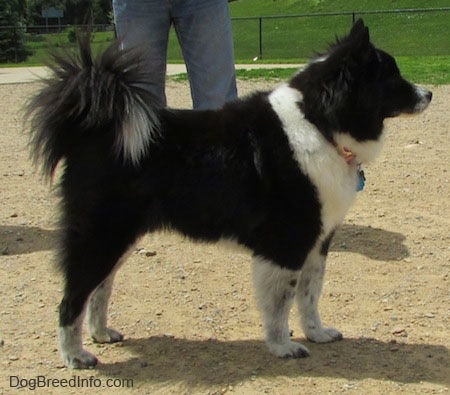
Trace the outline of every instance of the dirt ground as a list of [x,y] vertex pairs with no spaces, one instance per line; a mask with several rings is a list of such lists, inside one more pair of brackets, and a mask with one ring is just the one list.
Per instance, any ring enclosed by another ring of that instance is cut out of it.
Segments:
[[[57,308],[61,294],[61,282],[52,265],[57,213],[55,195],[29,163],[21,109],[26,99],[38,89],[38,83],[0,85],[0,192],[0,394],[30,393],[63,394],[107,393],[172,394],[319,394],[338,393],[361,394],[434,394],[450,392],[450,157],[450,86],[432,87],[434,97],[430,108],[421,116],[388,121],[389,134],[384,151],[377,162],[365,167],[367,182],[331,247],[321,305],[322,321],[341,330],[345,338],[341,342],[318,345],[306,341],[293,314],[291,324],[293,335],[311,349],[312,357],[296,360],[281,360],[270,355],[263,341],[261,323],[254,299],[250,271],[251,257],[220,246],[195,244],[171,234],[157,234],[143,238],[117,277],[110,309],[110,325],[126,335],[123,343],[98,346],[85,337],[86,347],[97,354],[101,362],[95,370],[71,371],[61,366],[56,338]],[[171,82],[168,87],[169,104],[178,107],[190,107],[189,91],[185,84]],[[277,83],[239,81],[241,94],[257,89],[270,88]]]

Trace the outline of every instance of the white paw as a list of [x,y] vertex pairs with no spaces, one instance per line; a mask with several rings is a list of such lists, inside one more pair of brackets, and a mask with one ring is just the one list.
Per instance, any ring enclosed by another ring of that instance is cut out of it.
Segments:
[[320,343],[325,343],[337,341],[344,339],[342,333],[337,330],[333,328],[322,328],[316,329],[310,329],[305,332],[307,339],[313,342]]
[[90,369],[96,366],[99,360],[91,353],[83,349],[73,354],[64,353],[63,351],[62,356],[64,364],[69,368],[74,369]]
[[91,336],[96,343],[114,343],[119,342],[123,340],[123,334],[111,328],[105,328],[105,330],[101,332],[96,333],[92,333]]
[[282,358],[303,358],[309,356],[310,354],[308,349],[300,343],[289,341],[281,344],[280,343],[270,342],[267,343],[270,351],[276,356]]

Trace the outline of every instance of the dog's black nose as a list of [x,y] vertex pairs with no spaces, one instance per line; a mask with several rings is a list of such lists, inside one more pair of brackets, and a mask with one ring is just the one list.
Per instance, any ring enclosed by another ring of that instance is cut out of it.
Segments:
[[433,95],[431,91],[428,91],[426,95],[426,98],[429,100],[427,101],[431,101]]

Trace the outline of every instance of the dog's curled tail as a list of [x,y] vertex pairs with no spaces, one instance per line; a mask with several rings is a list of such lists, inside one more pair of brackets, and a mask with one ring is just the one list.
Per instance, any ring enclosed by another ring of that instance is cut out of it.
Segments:
[[157,138],[158,122],[157,110],[153,104],[155,100],[145,86],[149,84],[149,79],[144,70],[138,53],[133,50],[122,50],[117,40],[104,51],[94,58],[90,47],[90,35],[85,35],[78,39],[78,52],[52,53],[54,62],[49,66],[53,75],[44,81],[44,87],[30,102],[28,106],[27,117],[31,118],[30,141],[32,159],[37,164],[41,164],[44,176],[51,178],[59,161],[79,144],[88,144],[93,134],[113,134],[112,139],[117,157],[136,165],[147,150],[151,142]]

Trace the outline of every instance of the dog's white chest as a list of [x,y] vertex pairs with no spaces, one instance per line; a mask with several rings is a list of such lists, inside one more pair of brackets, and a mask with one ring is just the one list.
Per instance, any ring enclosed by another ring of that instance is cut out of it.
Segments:
[[348,210],[355,199],[358,180],[358,170],[355,164],[349,165],[338,155],[337,151],[310,122],[306,120],[299,108],[298,104],[303,99],[300,92],[286,85],[278,88],[270,94],[269,100],[280,119],[296,160],[303,173],[307,175],[317,189],[321,206],[321,217],[324,233],[327,234],[342,222]]

